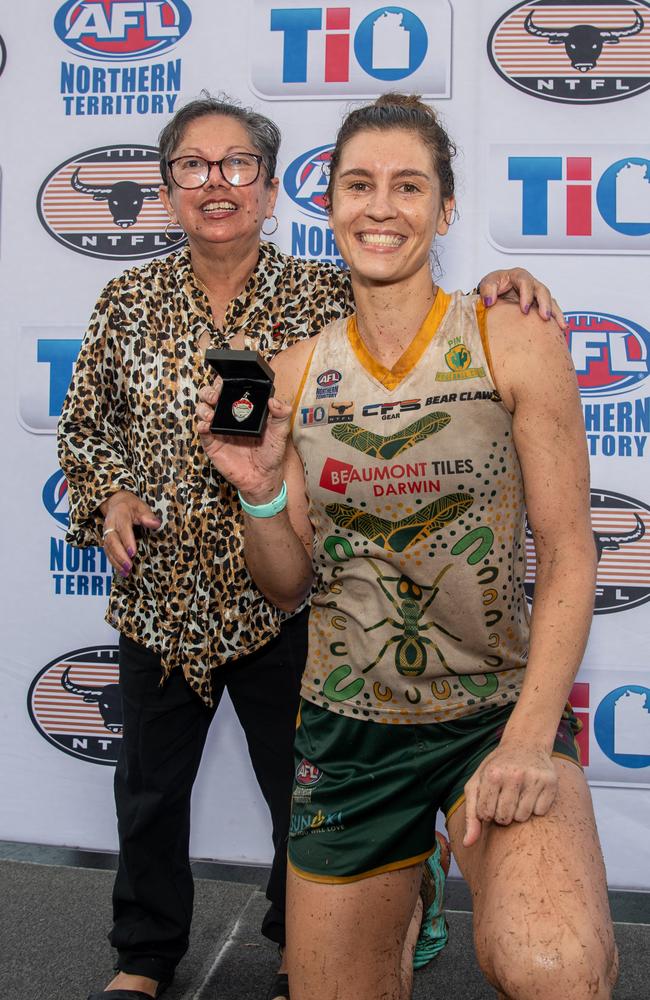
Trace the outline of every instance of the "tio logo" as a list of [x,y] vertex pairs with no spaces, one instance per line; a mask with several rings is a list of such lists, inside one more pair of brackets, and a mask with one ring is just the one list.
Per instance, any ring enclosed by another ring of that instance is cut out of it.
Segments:
[[494,146],[491,155],[491,169],[496,193],[491,205],[490,233],[499,248],[536,251],[650,253],[650,148],[646,146],[627,156],[621,148],[610,146],[559,148],[520,147],[521,153],[510,148]]
[[[354,56],[365,73],[379,80],[399,80],[411,75],[423,62],[428,46],[427,32],[419,18],[405,8],[397,7],[385,7],[373,12],[363,19],[354,36]],[[308,81],[307,56],[310,33],[314,31],[321,32],[323,28],[323,10],[319,8],[291,8],[271,10],[271,31],[278,31],[284,34],[282,77],[283,83],[300,83]],[[350,7],[325,7],[324,66],[324,79],[326,83],[348,82],[350,78]]]
[[[552,182],[565,180],[566,234],[570,236],[592,236],[592,161],[590,157],[523,157],[513,156],[509,158],[508,179],[522,183],[522,232],[526,235],[548,235],[549,187]],[[650,159],[631,158],[618,160],[607,169],[600,179],[596,191],[597,207],[606,224],[616,231],[629,235],[647,235],[650,231]]]
[[[83,329],[59,327],[26,327],[21,330],[18,360],[18,419],[23,428],[33,434],[55,434],[59,417],[72,375],[74,365],[82,343]],[[57,488],[52,480],[52,489]]]
[[431,97],[449,97],[451,31],[451,13],[448,0],[414,0],[407,6],[377,6],[370,0],[357,0],[354,5],[321,7],[295,4],[294,0],[255,0],[253,59],[251,70],[253,88],[262,96],[280,99],[367,97],[380,93],[388,83],[408,80],[408,88]]
[[638,769],[650,767],[650,689],[644,686],[631,684],[619,687],[612,691],[601,701],[596,712],[594,722],[594,731],[600,749],[614,763],[625,768]]

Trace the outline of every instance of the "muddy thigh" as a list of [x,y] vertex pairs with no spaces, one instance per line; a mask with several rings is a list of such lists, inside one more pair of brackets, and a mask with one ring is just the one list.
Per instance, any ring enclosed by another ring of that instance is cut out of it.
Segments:
[[484,973],[503,998],[518,1000],[554,1000],[566,996],[573,999],[608,1000],[617,976],[617,957],[607,895],[604,866],[588,787],[582,771],[573,763],[553,757],[558,776],[558,792],[548,814],[504,827],[494,823],[484,824],[480,840],[470,848],[463,847],[465,811],[464,804],[449,819],[449,831],[453,852],[473,895],[475,948]]

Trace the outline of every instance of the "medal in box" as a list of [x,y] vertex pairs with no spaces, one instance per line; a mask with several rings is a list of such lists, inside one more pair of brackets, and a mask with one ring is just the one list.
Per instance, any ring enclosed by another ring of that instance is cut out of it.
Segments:
[[268,400],[273,394],[274,372],[260,354],[251,350],[207,349],[205,356],[206,361],[224,381],[211,426],[212,433],[228,435],[244,435],[261,436],[268,414]]

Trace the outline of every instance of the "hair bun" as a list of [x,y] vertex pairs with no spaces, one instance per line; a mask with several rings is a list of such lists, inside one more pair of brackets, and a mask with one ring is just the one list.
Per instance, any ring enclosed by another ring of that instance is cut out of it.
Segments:
[[437,120],[435,112],[432,108],[423,102],[420,95],[410,94],[404,94],[396,92],[391,92],[380,95],[373,104],[377,107],[397,107],[413,111],[419,112],[426,115],[433,120]]

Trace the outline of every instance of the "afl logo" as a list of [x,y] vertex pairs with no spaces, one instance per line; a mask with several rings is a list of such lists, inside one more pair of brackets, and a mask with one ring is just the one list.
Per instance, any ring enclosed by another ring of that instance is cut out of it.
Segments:
[[54,169],[42,184],[37,197],[37,212],[42,225],[53,238],[71,250],[92,257],[115,260],[148,258],[166,253],[182,244],[184,236],[180,231],[170,232],[171,240],[164,235],[169,220],[158,195],[160,183],[158,149],[147,146],[116,145],[93,149],[74,156]]
[[303,758],[297,768],[295,774],[296,784],[303,786],[313,786],[321,779],[322,773],[319,769],[304,758]]
[[583,397],[611,395],[627,392],[645,380],[649,376],[650,333],[639,325],[621,317],[609,314],[585,312],[569,312],[564,315],[568,324],[566,334],[578,378],[580,392]]
[[43,488],[42,495],[43,504],[50,515],[66,530],[69,525],[69,510],[67,481],[63,472],[59,470],[48,479]]
[[174,46],[188,31],[191,23],[191,13],[184,0],[69,0],[58,9],[54,19],[55,32],[64,44],[78,56],[105,61],[128,61],[154,57]]
[[318,219],[328,219],[325,195],[329,179],[329,166],[334,145],[319,146],[300,155],[289,165],[284,175],[284,187],[286,192],[303,213]]
[[95,763],[112,765],[116,763],[122,732],[122,710],[119,689],[118,646],[86,647],[73,651],[53,660],[42,669],[32,682],[28,696],[28,710],[33,724],[43,737],[58,749],[72,756]]
[[505,13],[493,27],[487,43],[489,59],[496,72],[512,86],[533,96],[562,103],[595,104],[615,101],[634,96],[650,87],[650,65],[647,54],[650,41],[650,3],[646,0],[574,0],[565,1],[535,0],[518,4]]
[[[650,600],[650,507],[633,498],[609,491],[591,490],[591,518],[598,563],[594,614],[601,614],[627,610]],[[528,569],[525,582],[526,594],[529,600],[533,599],[535,575],[535,549],[531,534],[527,528],[526,558]]]
[[326,387],[338,384],[341,381],[342,377],[340,372],[336,370],[330,369],[320,374],[317,378],[317,384],[322,387]]

